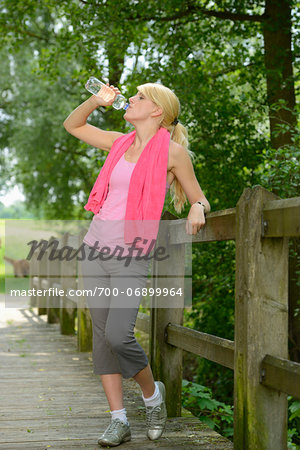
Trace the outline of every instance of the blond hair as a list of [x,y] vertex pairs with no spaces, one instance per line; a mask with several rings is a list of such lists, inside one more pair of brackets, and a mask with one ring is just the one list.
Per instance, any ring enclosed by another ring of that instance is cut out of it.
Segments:
[[[139,88],[137,89],[146,97],[152,101],[163,110],[161,123],[161,127],[166,128],[171,134],[171,139],[184,147],[189,157],[193,160],[195,155],[188,147],[188,133],[185,127],[181,123],[173,124],[174,120],[178,119],[180,112],[180,102],[174,92],[165,86],[159,83],[147,83],[137,87]],[[171,198],[176,212],[181,213],[187,198],[177,178],[175,177],[170,189]]]

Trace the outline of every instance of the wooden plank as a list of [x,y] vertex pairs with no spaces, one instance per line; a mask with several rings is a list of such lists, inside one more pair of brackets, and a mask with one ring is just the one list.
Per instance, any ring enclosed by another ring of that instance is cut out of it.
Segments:
[[177,244],[190,243],[192,238],[192,243],[230,240],[235,239],[235,225],[236,209],[234,208],[224,210],[210,213],[208,213],[206,217],[206,225],[197,234],[192,236],[186,234],[185,227],[186,219],[179,219],[175,221],[170,221],[169,225],[170,227],[170,244]]
[[168,324],[166,331],[166,338],[168,343],[183,350],[188,351],[229,368],[234,369],[234,342],[229,340],[218,337],[194,330],[175,324]]
[[263,212],[263,228],[262,235],[265,237],[300,237],[300,197],[296,197],[294,198],[273,200],[266,203]]
[[[191,449],[219,450],[224,449],[228,450],[233,448],[232,443],[225,439],[193,417],[187,417],[168,419],[167,425],[163,436],[157,441],[149,441],[145,435],[145,428],[144,417],[140,413],[140,417],[129,416],[132,434],[132,440],[127,443],[123,443],[121,449],[150,449],[157,448],[173,450],[179,448],[190,450]],[[46,449],[49,444],[51,449],[63,449],[70,450],[74,448],[86,448],[94,450],[100,447],[96,444],[101,431],[107,426],[108,422],[107,418],[100,421],[95,418],[88,417],[77,422],[65,417],[64,421],[65,429],[61,429],[61,422],[57,424],[59,432],[51,427],[51,422],[49,419],[49,430],[45,425],[43,429],[44,435],[35,436],[36,428],[32,429],[31,433],[27,433],[26,440],[21,438],[23,433],[17,432],[14,440],[10,440],[5,443],[0,443],[0,448],[12,449],[11,445],[13,444],[13,449],[29,448],[32,449]],[[141,403],[134,393],[134,407],[141,406]]]
[[145,332],[145,333],[149,333],[150,325],[150,317],[149,315],[144,313],[138,312],[136,323],[135,327],[139,330]]
[[275,357],[270,355],[266,355],[262,362],[261,367],[261,382],[263,385],[281,392],[284,392],[300,400],[300,364],[292,361],[281,358]]
[[265,204],[275,196],[258,185],[252,189],[245,190],[237,205],[235,309],[235,322],[234,409],[235,413],[234,422],[234,444],[237,450],[245,448],[281,450],[286,448],[287,442],[287,399],[284,393],[280,394],[264,387],[260,382],[259,378],[261,361],[267,353],[288,359],[288,242],[287,238],[278,239],[266,238],[261,239],[261,220]]

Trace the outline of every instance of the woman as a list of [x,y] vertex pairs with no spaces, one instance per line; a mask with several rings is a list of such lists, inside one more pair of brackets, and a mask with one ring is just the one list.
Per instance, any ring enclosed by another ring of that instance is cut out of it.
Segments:
[[[123,231],[129,223],[139,223],[149,219],[150,224],[160,218],[166,191],[170,185],[175,210],[180,213],[187,197],[191,205],[186,224],[186,233],[195,234],[205,225],[205,213],[210,211],[210,206],[200,187],[195,175],[190,157],[192,153],[187,148],[187,131],[178,121],[180,110],[179,100],[171,90],[159,83],[148,83],[138,87],[138,93],[129,99],[129,106],[124,115],[124,119],[132,124],[135,130],[127,135],[118,132],[102,130],[86,123],[88,117],[98,106],[109,106],[120,92],[115,86],[104,86],[98,94],[92,96],[74,110],[63,123],[67,131],[84,142],[109,153],[85,207],[95,213],[92,223],[84,240],[86,249],[95,254],[95,249],[104,257],[103,244],[110,244],[110,249],[117,243],[122,243],[123,257],[130,253],[128,242],[132,243],[134,234],[129,230],[127,241]],[[88,300],[93,326],[93,360],[95,373],[100,375],[102,383],[110,408],[112,421],[99,439],[99,444],[115,446],[132,438],[123,403],[122,378],[133,377],[140,386],[146,409],[148,439],[155,440],[162,435],[167,417],[165,402],[165,388],[162,382],[155,382],[145,353],[136,341],[134,335],[134,327],[141,297],[126,296],[126,288],[145,287],[148,270],[149,259],[138,259],[136,255],[147,252],[146,246],[141,245],[132,250],[131,264],[126,266],[114,255],[108,260],[85,260],[82,266],[85,285],[89,288],[103,286],[118,288],[119,296],[101,296],[101,304],[98,296]],[[152,228],[143,235],[156,238],[157,228]]]

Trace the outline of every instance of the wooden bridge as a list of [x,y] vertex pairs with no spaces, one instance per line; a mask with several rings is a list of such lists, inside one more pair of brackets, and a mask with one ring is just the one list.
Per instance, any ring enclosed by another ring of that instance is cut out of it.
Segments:
[[[234,449],[281,450],[287,448],[287,393],[300,399],[300,365],[288,359],[288,237],[299,236],[300,198],[282,200],[258,186],[251,189],[246,189],[235,208],[208,214],[206,226],[191,240],[197,245],[205,241],[236,240],[235,337],[234,342],[183,327],[184,298],[178,301],[175,308],[160,307],[156,288],[184,288],[185,276],[185,250],[190,240],[185,231],[185,220],[169,221],[167,233],[159,233],[158,244],[168,242],[168,251],[172,259],[171,265],[163,261],[153,261],[151,283],[154,289],[150,316],[138,313],[137,328],[149,333],[149,356],[155,378],[160,379],[166,384],[169,421],[166,432],[158,442],[150,442],[144,438],[144,420],[139,391],[131,380],[125,383],[126,404],[133,429],[133,441],[121,446],[125,448],[195,448],[212,449],[233,448],[231,443],[205,427],[196,419],[190,416],[182,417],[181,404],[182,350],[189,351],[234,370]],[[106,400],[100,396],[101,388],[92,371],[90,358],[91,342],[91,322],[84,298],[66,295],[56,297],[39,297],[39,302],[31,305],[37,310],[20,312],[23,316],[20,326],[10,324],[12,350],[1,353],[7,364],[1,364],[1,382],[3,386],[4,398],[10,412],[1,413],[1,423],[7,426],[7,432],[0,434],[0,448],[23,448],[28,442],[28,448],[94,448],[102,423],[109,420]],[[49,248],[40,260],[35,253],[31,260],[31,284],[38,289],[61,288],[65,294],[72,288],[76,290],[83,287],[78,264],[75,258],[67,265],[49,259]],[[82,236],[65,235],[59,244],[76,250]],[[22,358],[15,352],[28,334],[29,340],[28,355]],[[31,402],[39,397],[41,415]],[[41,380],[43,376],[48,381],[48,392]],[[30,425],[24,437],[24,430],[30,422],[29,417],[36,426]],[[174,298],[167,297],[166,301],[174,302]],[[164,219],[173,219],[167,213]],[[41,317],[47,313],[47,322]],[[75,323],[77,323],[77,333],[75,338]]]
[[[13,450],[21,449],[58,450],[86,449],[93,450],[98,449],[97,440],[110,421],[110,416],[106,398],[98,377],[93,374],[91,353],[76,351],[76,336],[61,335],[59,324],[47,324],[47,317],[38,315],[36,308],[18,310],[2,308],[0,318],[0,352],[1,356],[0,379],[0,449]],[[176,448],[193,449],[232,449],[232,444],[207,427],[190,414],[169,419],[163,436],[157,443],[149,441],[145,433],[145,413],[140,391],[133,380],[126,380],[124,384],[124,399],[132,432],[132,441],[119,447],[129,449],[142,449],[163,448],[172,450]]]

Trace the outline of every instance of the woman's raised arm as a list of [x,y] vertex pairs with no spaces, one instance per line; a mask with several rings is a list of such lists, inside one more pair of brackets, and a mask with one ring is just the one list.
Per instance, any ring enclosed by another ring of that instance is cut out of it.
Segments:
[[[123,133],[102,130],[94,126],[87,123],[87,119],[92,112],[99,106],[108,106],[112,104],[115,98],[108,102],[99,96],[93,94],[90,98],[81,104],[74,110],[71,113],[64,122],[63,125],[68,132],[79,139],[93,146],[109,152],[115,140],[119,137],[123,135]],[[116,96],[119,91],[117,88],[109,87],[114,89]]]

